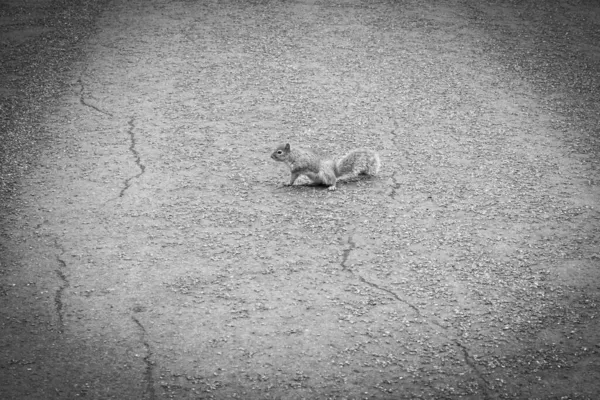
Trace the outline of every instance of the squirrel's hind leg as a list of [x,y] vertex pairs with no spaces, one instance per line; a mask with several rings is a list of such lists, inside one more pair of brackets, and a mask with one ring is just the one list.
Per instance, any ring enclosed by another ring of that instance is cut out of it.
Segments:
[[327,188],[332,191],[337,189],[336,188],[336,184],[337,180],[335,176],[335,174],[326,172],[324,171],[320,171],[317,176],[319,181],[323,184],[329,187]]

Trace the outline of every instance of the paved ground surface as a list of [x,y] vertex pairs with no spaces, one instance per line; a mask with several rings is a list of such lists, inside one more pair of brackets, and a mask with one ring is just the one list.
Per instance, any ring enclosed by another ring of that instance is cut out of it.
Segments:
[[[475,1],[465,0],[341,1],[12,1],[0,3],[1,208],[0,265],[0,399],[415,399],[593,399],[600,391],[600,329],[598,318],[600,279],[600,135],[600,6],[594,1]],[[272,147],[286,141],[334,155],[362,145],[379,151],[384,164],[380,178],[341,183],[337,192],[302,185],[284,188],[289,172],[268,158]]]

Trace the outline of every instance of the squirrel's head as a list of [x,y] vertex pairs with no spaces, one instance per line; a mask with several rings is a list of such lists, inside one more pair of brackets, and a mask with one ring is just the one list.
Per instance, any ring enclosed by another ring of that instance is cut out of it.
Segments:
[[288,142],[287,144],[278,146],[271,155],[271,158],[277,161],[284,161],[287,159],[287,155],[289,154],[291,150],[290,145]]

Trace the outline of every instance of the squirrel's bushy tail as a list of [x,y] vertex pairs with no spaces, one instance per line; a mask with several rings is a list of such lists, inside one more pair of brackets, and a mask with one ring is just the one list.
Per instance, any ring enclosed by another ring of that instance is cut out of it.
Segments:
[[335,174],[339,177],[345,175],[369,175],[374,176],[379,172],[381,165],[380,159],[377,153],[369,149],[354,149],[335,163]]

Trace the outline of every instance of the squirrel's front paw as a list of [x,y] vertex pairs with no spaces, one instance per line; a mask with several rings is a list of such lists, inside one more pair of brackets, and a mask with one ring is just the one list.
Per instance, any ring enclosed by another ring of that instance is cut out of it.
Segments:
[[332,185],[328,187],[329,192],[330,191],[334,191],[336,190],[336,186],[334,185]]

